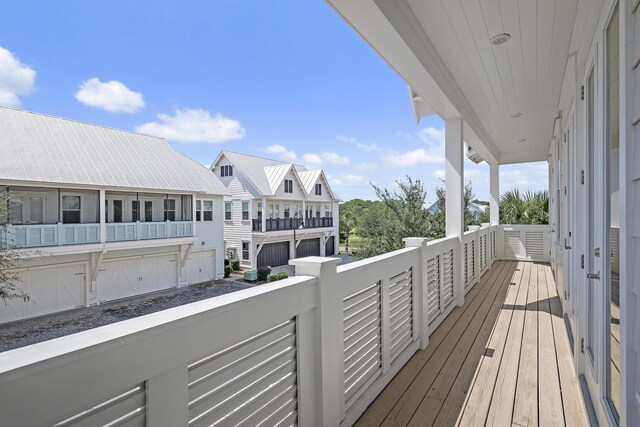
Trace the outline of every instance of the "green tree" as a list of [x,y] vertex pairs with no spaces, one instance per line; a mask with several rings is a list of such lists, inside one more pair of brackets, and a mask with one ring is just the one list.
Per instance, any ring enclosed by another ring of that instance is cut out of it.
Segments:
[[358,250],[354,250],[354,256],[360,259],[385,253],[405,247],[402,238],[409,237],[418,237],[427,236],[429,228],[429,214],[425,208],[426,193],[422,181],[413,179],[408,176],[404,179],[396,181],[398,188],[397,192],[372,185],[380,202],[372,205],[364,212],[357,224],[357,233],[361,240]]
[[548,224],[549,220],[549,197],[547,191],[534,192],[528,191],[523,194],[520,193],[519,189],[515,188],[502,194],[500,200],[500,222],[504,224]]
[[[433,239],[437,239],[445,237],[446,233],[446,189],[443,187],[437,187],[435,191],[437,199],[435,212],[431,215],[430,226],[427,236]],[[480,222],[489,222],[487,221],[476,221],[473,214],[470,209],[470,204],[475,201],[475,195],[474,195],[471,182],[469,181],[464,188],[464,223],[465,229],[470,225],[479,225]]]
[[19,298],[27,301],[30,297],[18,287],[18,275],[15,269],[18,265],[19,253],[8,241],[7,236],[6,224],[9,220],[9,212],[8,208],[10,200],[7,186],[0,188],[0,300],[5,301],[11,299]]

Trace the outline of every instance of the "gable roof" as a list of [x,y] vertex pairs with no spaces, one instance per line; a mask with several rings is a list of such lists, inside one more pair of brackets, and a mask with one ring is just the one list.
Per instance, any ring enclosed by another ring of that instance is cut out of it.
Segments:
[[187,192],[222,195],[229,194],[217,177],[204,166],[174,150],[164,139],[17,109],[0,107],[0,150],[4,159],[0,164],[0,179],[35,182],[84,185]]
[[314,185],[321,177],[325,184],[325,186],[330,196],[334,199],[339,200],[339,197],[333,192],[325,175],[323,170],[307,170],[299,173],[300,177],[303,182],[304,187],[307,194],[312,194],[312,191],[314,191]]
[[306,171],[305,166],[240,153],[224,150],[218,154],[210,169],[214,170],[222,157],[225,157],[250,183],[261,195],[274,195],[280,185],[288,172],[292,170],[294,175],[302,184],[302,180],[298,176],[301,171]]

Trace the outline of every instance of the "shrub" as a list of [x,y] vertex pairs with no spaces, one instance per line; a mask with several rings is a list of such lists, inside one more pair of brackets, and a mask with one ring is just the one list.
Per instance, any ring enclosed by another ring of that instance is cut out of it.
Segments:
[[239,270],[240,270],[240,261],[237,259],[232,259],[230,262],[231,268],[236,271]]
[[258,269],[258,280],[267,280],[267,278],[270,274],[272,269],[271,268],[270,266],[264,266],[259,268]]
[[281,272],[279,273],[267,275],[267,282],[273,282],[285,279],[289,277],[287,273],[285,272]]
[[231,273],[232,269],[231,266],[227,265],[225,265],[224,268],[224,277],[229,277]]
[[224,265],[226,266],[230,265],[230,262],[228,258],[225,258],[224,261]]

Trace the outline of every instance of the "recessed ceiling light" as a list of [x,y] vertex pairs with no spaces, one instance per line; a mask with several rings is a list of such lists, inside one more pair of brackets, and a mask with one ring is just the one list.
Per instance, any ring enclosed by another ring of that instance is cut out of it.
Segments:
[[525,138],[521,139],[520,139],[517,141],[522,143],[527,141],[527,139]]
[[500,45],[505,43],[511,38],[510,34],[504,33],[493,36],[493,37],[490,38],[490,40],[493,45]]
[[522,116],[522,113],[520,112],[515,112],[517,113],[513,113],[509,115],[513,118],[517,118]]

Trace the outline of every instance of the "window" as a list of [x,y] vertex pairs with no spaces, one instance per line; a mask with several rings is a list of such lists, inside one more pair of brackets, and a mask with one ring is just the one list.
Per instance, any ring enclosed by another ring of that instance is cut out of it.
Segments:
[[122,200],[114,200],[112,201],[113,205],[113,222],[121,223],[123,220],[122,221],[123,213],[123,204]]
[[284,204],[284,218],[290,218],[290,205],[288,204]]
[[144,210],[145,208],[144,215],[144,221],[147,222],[153,222],[153,202],[151,201],[145,201],[144,204]]
[[284,182],[284,189],[285,193],[293,193],[293,181],[290,179],[285,179]]
[[81,203],[81,196],[62,196],[63,223],[80,223]]
[[225,202],[225,220],[227,221],[231,221],[232,219],[232,203],[230,202]]
[[259,220],[262,220],[262,214],[263,216],[262,208],[262,204],[260,201],[257,206],[257,215]]
[[327,218],[332,217],[332,213],[331,204],[325,204],[325,218]]
[[242,260],[249,260],[249,242],[243,241],[242,244]]
[[135,222],[140,220],[139,213],[139,207],[140,205],[138,200],[134,200],[133,202],[132,200],[132,211],[131,209],[132,215],[132,221]]
[[315,206],[316,218],[320,218],[321,216],[321,204],[316,204]]
[[175,199],[164,199],[164,220],[167,221],[175,221],[175,215],[176,203]]
[[202,220],[201,213],[202,207],[201,209],[202,204],[201,200],[196,200],[196,221],[200,221]]
[[221,177],[233,176],[233,169],[232,165],[225,165],[221,166]]
[[315,186],[315,195],[322,195],[322,185],[320,183],[316,183]]
[[9,215],[8,222],[15,224],[23,224],[23,203],[22,198],[11,198],[9,205]]
[[203,203],[202,208],[203,206],[202,213],[202,220],[208,222],[213,221],[213,201],[209,200],[205,200],[201,203]]
[[247,201],[242,201],[242,220],[244,221],[248,221],[249,219],[249,202]]

